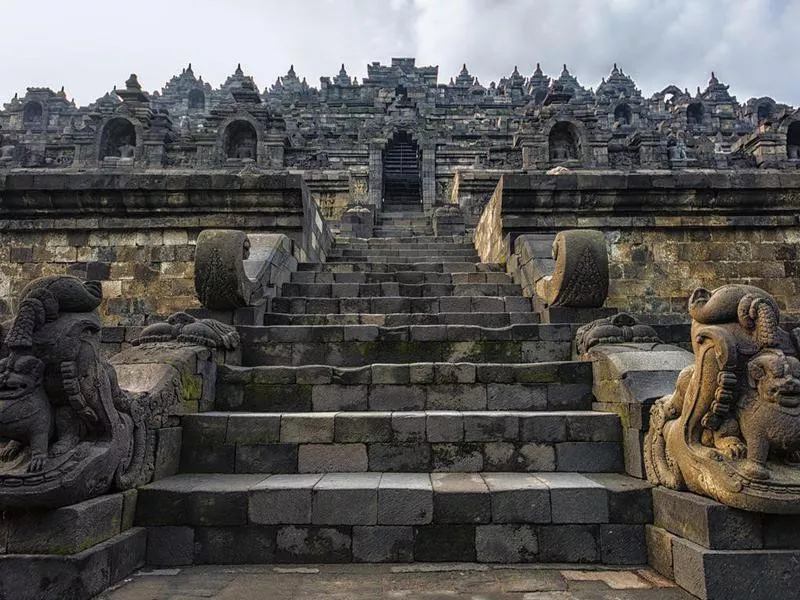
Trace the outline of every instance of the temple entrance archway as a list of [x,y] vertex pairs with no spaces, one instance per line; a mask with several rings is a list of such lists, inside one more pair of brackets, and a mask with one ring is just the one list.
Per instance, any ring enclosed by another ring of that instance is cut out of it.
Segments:
[[390,140],[383,152],[383,206],[412,205],[422,205],[421,167],[421,153],[417,144],[407,132],[398,132]]
[[630,107],[627,103],[622,103],[615,108],[614,115],[614,121],[622,125],[630,125],[632,121],[632,112]]

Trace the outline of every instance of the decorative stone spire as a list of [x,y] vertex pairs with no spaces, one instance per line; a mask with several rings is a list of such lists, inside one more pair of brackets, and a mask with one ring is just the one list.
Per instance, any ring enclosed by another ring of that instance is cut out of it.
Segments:
[[190,61],[186,70],[186,74],[191,76],[195,75],[193,74],[192,65]]
[[533,75],[535,77],[542,77],[543,73],[539,62],[536,63],[536,68]]
[[241,63],[238,63],[235,71],[235,75],[239,76],[243,76],[243,71],[241,67]]
[[138,78],[136,74],[131,74],[129,78],[126,82],[126,89],[129,91],[141,91],[141,86],[138,81]]

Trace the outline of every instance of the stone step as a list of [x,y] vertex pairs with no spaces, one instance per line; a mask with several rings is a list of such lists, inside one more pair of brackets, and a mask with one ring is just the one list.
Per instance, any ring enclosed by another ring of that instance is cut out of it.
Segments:
[[407,285],[436,284],[454,285],[475,284],[513,284],[512,276],[502,272],[447,273],[417,271],[399,271],[391,273],[358,272],[344,273],[338,273],[315,271],[293,271],[291,275],[291,283],[320,284],[366,284],[397,283]]
[[368,243],[353,243],[337,244],[332,248],[331,252],[335,254],[344,251],[358,251],[359,253],[388,252],[394,252],[402,254],[415,254],[425,256],[433,252],[435,253],[449,251],[465,251],[470,252],[475,251],[474,246],[468,242],[455,244],[455,243],[440,244],[434,243],[402,243],[394,242],[391,237],[384,240],[391,243],[382,244]]
[[384,273],[414,271],[449,273],[500,272],[504,272],[504,267],[496,263],[482,263],[474,261],[442,262],[424,262],[398,263],[385,262],[379,263],[368,263],[364,261],[344,261],[333,263],[300,263],[297,271],[335,272],[339,273],[348,272],[369,272]]
[[387,296],[330,298],[315,297],[277,297],[272,299],[271,311],[276,313],[299,314],[340,314],[363,313],[383,314],[400,313],[419,313],[482,312],[502,313],[509,312],[532,312],[533,306],[531,298],[519,295],[494,297],[481,295],[482,296],[441,296],[437,297]]
[[447,254],[434,252],[416,255],[400,254],[396,253],[388,254],[378,254],[346,253],[343,255],[335,254],[327,256],[327,262],[349,262],[372,263],[399,263],[404,264],[420,262],[420,260],[426,258],[438,262],[479,262],[479,256],[473,251],[468,252],[456,252]]
[[402,238],[414,235],[430,236],[433,235],[433,230],[431,227],[421,228],[405,228],[375,227],[373,230],[373,236],[380,238]]
[[183,437],[181,471],[229,473],[398,472],[508,471],[513,472],[552,471],[615,472],[623,469],[620,422],[617,414],[591,412],[451,411],[346,411],[298,413],[237,413],[217,412],[182,416]]
[[418,473],[383,473],[266,475],[180,474],[139,488],[136,523],[149,528],[150,546],[161,551],[150,553],[148,562],[155,567],[210,563],[295,563],[406,562],[600,563],[608,565],[643,564],[647,561],[644,527],[653,518],[649,483],[618,474],[541,473]]
[[294,325],[298,326],[319,325],[368,325],[380,327],[393,327],[415,325],[471,325],[494,328],[501,328],[516,324],[535,324],[539,322],[539,315],[531,312],[491,312],[423,313],[394,313],[386,314],[364,313],[332,314],[290,314],[273,312],[265,315],[264,325]]
[[378,363],[355,367],[340,367],[323,365],[286,366],[220,367],[217,382],[216,409],[225,411],[284,412],[398,410],[413,411],[436,410],[508,411],[544,411],[587,410],[591,408],[592,365],[587,362],[562,361],[547,363],[508,364],[434,363],[384,364]]
[[386,246],[366,246],[362,247],[358,246],[353,247],[347,246],[338,247],[328,256],[347,256],[368,254],[372,256],[393,255],[415,256],[424,257],[439,255],[443,257],[452,255],[475,254],[476,252],[475,248],[467,244],[457,246],[450,244],[444,247],[430,248],[423,246],[394,247],[390,245]]
[[242,359],[245,365],[294,366],[321,364],[333,366],[352,367],[381,363],[452,362],[495,363],[532,363],[570,360],[572,348],[569,326],[549,325],[516,325],[497,329],[460,325],[414,326],[391,328],[380,328],[371,326],[239,327],[242,343]]
[[431,244],[435,246],[444,245],[456,245],[467,244],[473,247],[473,243],[472,236],[468,234],[462,235],[440,236],[414,236],[403,238],[352,238],[341,236],[336,236],[335,241],[335,246],[344,246],[365,245],[377,247],[396,246],[424,246]]
[[455,297],[499,297],[522,296],[522,289],[518,284],[510,283],[457,283],[453,284],[437,283],[400,283],[395,281],[379,283],[284,283],[281,287],[281,297],[332,298],[354,298],[401,297],[425,298],[450,296]]

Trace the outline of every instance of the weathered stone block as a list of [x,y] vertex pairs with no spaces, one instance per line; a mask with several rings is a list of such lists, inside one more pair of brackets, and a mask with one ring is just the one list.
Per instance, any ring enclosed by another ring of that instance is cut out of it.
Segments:
[[248,511],[248,518],[251,523],[260,524],[311,524],[312,502],[312,490],[322,477],[318,473],[307,475],[274,475],[251,488],[249,496]]
[[424,562],[474,562],[476,558],[475,545],[475,525],[430,525],[414,527],[414,560]]
[[368,461],[366,444],[306,444],[299,447],[297,472],[304,473],[353,472],[367,471]]
[[475,539],[476,557],[479,562],[500,563],[516,563],[535,562],[538,551],[538,541],[535,525],[480,525],[476,527]]
[[497,523],[549,523],[551,519],[550,498],[549,488],[542,480],[531,475],[512,473],[484,473],[483,477],[491,496],[492,522]]
[[377,513],[378,487],[381,477],[381,473],[330,473],[323,476],[314,488],[312,502],[312,523],[316,524],[357,525],[377,525]]
[[425,473],[391,473],[387,472],[382,475],[379,485],[378,494],[378,523],[384,525],[422,525],[431,523],[433,516],[433,490],[429,475]]
[[280,442],[285,443],[329,443],[334,441],[334,413],[314,412],[316,413],[292,414],[286,413],[280,416]]
[[577,473],[542,473],[537,476],[550,488],[550,495],[553,523],[608,523],[608,497],[606,489],[599,484]]
[[491,519],[491,499],[487,485],[479,474],[453,473],[432,473],[431,478],[434,494],[434,523],[488,523]]
[[652,490],[654,517],[654,525],[709,549],[722,550],[762,548],[762,524],[758,514],[734,509],[713,500],[690,493],[678,492],[661,487]]
[[597,540],[597,525],[544,525],[538,527],[539,558],[540,562],[564,562],[568,563],[595,562],[599,559],[599,552]]
[[169,567],[191,565],[194,561],[194,528],[182,526],[162,526],[148,528],[147,549],[147,564],[152,566]]
[[52,510],[31,511],[11,517],[8,528],[7,552],[17,554],[50,554],[71,555],[85,550],[112,538],[120,533],[123,507],[123,496],[119,493],[88,500],[80,503]]
[[353,561],[360,562],[374,563],[381,562],[411,562],[413,558],[413,528],[409,526],[354,526],[352,534],[352,543]]
[[279,562],[290,563],[346,563],[352,560],[350,527],[319,527],[290,525],[278,529],[276,540],[276,557]]
[[249,526],[247,527],[198,527],[195,531],[195,564],[260,564],[274,562],[276,555],[276,527],[270,527]]

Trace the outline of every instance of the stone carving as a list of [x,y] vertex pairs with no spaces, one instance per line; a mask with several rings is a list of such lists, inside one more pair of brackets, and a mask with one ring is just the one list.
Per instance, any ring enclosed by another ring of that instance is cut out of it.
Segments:
[[249,259],[250,245],[248,237],[244,232],[236,230],[204,230],[198,236],[195,253],[195,289],[200,302],[209,309],[227,310],[249,306],[253,284],[246,275],[243,261]]
[[579,308],[597,308],[602,306],[607,296],[609,283],[608,262],[605,239],[602,232],[591,230],[568,230],[557,233],[553,245],[553,257],[555,264],[553,274],[536,281],[536,293],[543,299],[547,306],[561,306]]
[[0,509],[15,507],[55,507],[77,502],[106,492],[113,488],[124,489],[136,484],[144,430],[140,412],[129,396],[119,388],[115,371],[100,354],[100,320],[96,310],[102,298],[100,282],[82,282],[68,275],[38,278],[24,288],[20,296],[19,309],[13,321],[2,325],[5,336],[0,363]]
[[139,338],[133,341],[134,346],[147,343],[159,343],[173,341],[195,345],[200,345],[216,349],[233,350],[239,346],[240,338],[235,328],[212,319],[198,319],[184,312],[179,312],[170,316],[166,322],[155,323],[145,327]]
[[577,355],[583,357],[592,347],[602,344],[629,344],[633,343],[640,344],[662,344],[662,341],[652,327],[642,323],[627,313],[620,313],[610,317],[596,320],[578,328],[575,340]]
[[692,317],[692,339],[695,361],[679,375],[674,392],[657,401],[651,411],[650,429],[645,440],[645,462],[649,481],[679,490],[689,490],[741,509],[782,513],[800,513],[800,396],[800,362],[797,357],[800,328],[790,333],[779,327],[779,308],[774,299],[761,289],[746,285],[727,285],[710,292],[702,288],[695,290],[689,301],[689,312]]

